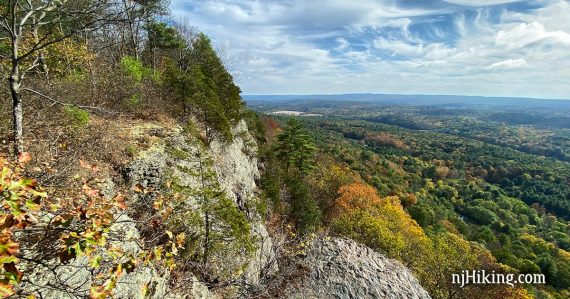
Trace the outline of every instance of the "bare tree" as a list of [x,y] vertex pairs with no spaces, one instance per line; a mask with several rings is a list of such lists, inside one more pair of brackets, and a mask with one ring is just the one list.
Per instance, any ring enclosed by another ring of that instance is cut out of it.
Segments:
[[0,49],[0,58],[9,62],[10,66],[9,84],[12,100],[12,120],[14,151],[14,155],[18,156],[24,151],[23,136],[23,103],[21,93],[25,76],[31,71],[39,67],[47,75],[47,68],[44,57],[44,50],[51,45],[58,43],[77,34],[92,30],[96,30],[110,21],[116,20],[120,14],[116,9],[110,9],[116,6],[115,0],[3,0],[0,12],[0,39],[8,41],[9,46],[7,50]]

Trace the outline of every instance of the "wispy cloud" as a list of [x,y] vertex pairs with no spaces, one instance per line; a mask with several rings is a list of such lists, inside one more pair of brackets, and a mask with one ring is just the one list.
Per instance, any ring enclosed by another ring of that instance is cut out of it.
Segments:
[[570,66],[570,1],[560,0],[509,1],[505,0],[451,0],[447,1],[381,0],[348,1],[340,0],[307,1],[297,0],[243,1],[237,0],[172,0],[172,9],[175,14],[185,18],[212,37],[217,45],[225,45],[227,55],[232,56],[234,63],[231,68],[245,93],[333,93],[354,92],[431,93],[570,98],[570,79],[566,73]]
[[519,58],[521,59],[509,59],[495,63],[491,64],[493,65],[488,66],[489,69],[504,69],[521,68],[528,67],[528,65],[525,59]]
[[523,2],[522,0],[446,0],[445,2],[462,5],[469,6],[488,6],[504,4],[508,3]]

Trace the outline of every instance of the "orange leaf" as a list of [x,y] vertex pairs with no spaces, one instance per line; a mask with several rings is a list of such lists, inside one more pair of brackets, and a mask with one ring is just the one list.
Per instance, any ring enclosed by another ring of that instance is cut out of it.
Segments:
[[126,205],[124,196],[123,195],[119,193],[115,198],[115,200],[116,206],[123,210],[127,209],[127,205]]
[[183,248],[183,246],[185,242],[186,237],[185,233],[181,233],[176,236],[176,242],[180,248]]
[[87,169],[93,172],[96,172],[100,169],[94,164],[90,164],[82,160],[80,160],[80,167]]
[[85,194],[90,197],[97,197],[99,195],[99,191],[90,187],[86,184],[84,184],[82,188],[82,189],[84,193]]
[[9,256],[17,254],[19,251],[19,244],[10,239],[8,239],[2,238],[2,243],[4,243],[0,245],[0,256]]
[[32,160],[31,154],[28,152],[24,152],[20,154],[18,158],[18,162],[20,165],[24,165],[28,163]]
[[4,229],[10,227],[14,224],[14,216],[11,214],[2,214],[4,215],[0,215],[0,229]]
[[138,184],[133,187],[133,188],[136,193],[142,193],[144,192],[144,188],[139,184]]
[[89,298],[94,299],[106,299],[109,292],[104,289],[104,287],[100,286],[92,286],[90,289],[90,293]]

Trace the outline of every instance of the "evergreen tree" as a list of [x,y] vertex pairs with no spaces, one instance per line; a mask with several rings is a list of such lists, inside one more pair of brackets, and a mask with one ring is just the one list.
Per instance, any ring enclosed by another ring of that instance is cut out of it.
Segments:
[[232,140],[231,126],[224,112],[224,108],[217,93],[216,93],[212,79],[203,73],[203,69],[198,65],[193,65],[188,69],[184,71],[180,70],[178,66],[170,64],[164,74],[165,80],[176,96],[178,101],[183,104],[186,112],[192,112],[199,119],[206,124],[206,135],[208,143],[212,141],[214,137],[220,135],[224,140]]
[[277,145],[276,149],[278,157],[285,163],[287,171],[292,165],[303,172],[305,172],[313,168],[315,162],[314,160],[316,149],[311,139],[304,129],[301,123],[296,118],[290,118],[282,133],[277,136]]
[[303,179],[301,174],[294,173],[289,176],[286,183],[290,193],[290,215],[296,220],[299,231],[304,234],[309,233],[317,229],[318,225],[320,224],[321,212],[315,199],[312,197],[308,186]]
[[[186,112],[192,112],[208,126],[206,133],[209,142],[217,135],[228,141],[232,139],[231,127],[243,118],[244,104],[240,97],[241,90],[234,84],[232,76],[228,72],[214,50],[208,37],[202,33],[192,40],[192,45],[185,51],[189,52],[178,60],[171,59],[164,74],[165,80],[176,96],[179,102],[184,104]],[[171,35],[163,25],[157,25],[157,34],[164,34],[166,46],[176,46],[178,42],[176,37]]]
[[213,48],[210,40],[205,34],[200,33],[197,38],[193,41],[192,48],[193,59],[201,68],[205,76],[212,79],[214,88],[224,109],[224,113],[232,125],[237,123],[241,118],[243,112],[244,104],[241,98],[241,89],[233,82],[233,78],[224,65],[222,61]]
[[148,37],[145,50],[143,52],[146,62],[150,64],[154,69],[160,61],[160,58],[164,52],[172,52],[172,50],[181,50],[186,48],[186,43],[184,39],[176,29],[163,22],[149,21],[145,27]]
[[[224,280],[246,265],[247,259],[237,259],[228,261],[228,256],[248,256],[255,251],[255,238],[251,233],[251,227],[245,211],[240,210],[232,200],[226,196],[224,189],[219,184],[216,173],[213,169],[213,160],[200,150],[191,155],[184,151],[171,148],[172,154],[181,158],[183,162],[178,165],[176,170],[173,174],[172,186],[174,191],[170,204],[176,213],[171,216],[166,224],[173,231],[185,233],[187,237],[185,249],[182,255],[184,262],[192,267],[207,281]],[[189,184],[187,177],[194,177],[198,185]],[[222,260],[224,264],[220,264]]]

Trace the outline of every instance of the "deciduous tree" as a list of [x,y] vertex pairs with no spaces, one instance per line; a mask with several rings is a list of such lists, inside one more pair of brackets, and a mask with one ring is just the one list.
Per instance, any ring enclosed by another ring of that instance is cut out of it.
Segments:
[[44,51],[49,46],[60,42],[77,34],[98,28],[117,17],[117,14],[109,9],[115,4],[113,0],[104,0],[96,1],[86,0],[82,1],[54,0],[45,1],[33,0],[3,0],[0,12],[0,20],[1,38],[7,42],[6,47],[0,47],[0,58],[9,61],[10,65],[9,84],[12,100],[12,121],[14,148],[14,153],[16,157],[24,152],[23,133],[23,103],[21,95],[25,76],[31,71],[43,65],[44,71],[46,71]]

